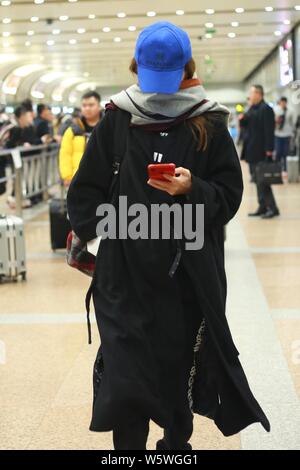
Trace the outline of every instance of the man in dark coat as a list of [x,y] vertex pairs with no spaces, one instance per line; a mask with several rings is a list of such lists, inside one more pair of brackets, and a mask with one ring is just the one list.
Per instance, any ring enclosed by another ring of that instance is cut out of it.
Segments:
[[[240,121],[240,126],[247,128],[247,140],[243,152],[244,159],[249,163],[251,176],[255,179],[256,167],[258,163],[267,159],[272,159],[274,147],[275,116],[273,110],[264,100],[264,91],[262,86],[258,85],[253,85],[250,90],[249,101],[251,106]],[[265,183],[257,183],[257,194],[259,206],[255,212],[249,214],[249,216],[260,216],[263,218],[270,218],[279,215],[279,210],[275,201],[271,186]]]
[[53,115],[50,106],[41,103],[37,105],[37,116],[34,120],[34,124],[36,131],[37,136],[40,140],[40,143],[50,143],[55,142],[52,122],[53,120]]

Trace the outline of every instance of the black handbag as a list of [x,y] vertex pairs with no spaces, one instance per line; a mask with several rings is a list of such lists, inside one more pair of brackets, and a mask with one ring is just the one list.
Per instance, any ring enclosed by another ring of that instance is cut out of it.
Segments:
[[256,166],[255,173],[255,180],[257,184],[263,184],[270,185],[279,184],[283,184],[282,175],[282,170],[281,163],[271,160],[269,161],[263,161],[259,162]]

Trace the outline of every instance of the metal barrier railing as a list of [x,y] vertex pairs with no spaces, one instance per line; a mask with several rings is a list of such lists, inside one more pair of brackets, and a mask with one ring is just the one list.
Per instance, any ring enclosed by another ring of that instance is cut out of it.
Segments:
[[58,162],[59,144],[55,143],[51,144],[26,147],[19,147],[12,149],[4,149],[0,150],[0,165],[2,159],[2,168],[4,164],[3,160],[6,160],[6,165],[10,170],[9,174],[0,178],[0,184],[7,184],[11,183],[14,193],[16,205],[16,214],[22,217],[22,212],[23,200],[37,195],[41,195],[45,201],[48,197],[48,189],[60,182],[59,167]]

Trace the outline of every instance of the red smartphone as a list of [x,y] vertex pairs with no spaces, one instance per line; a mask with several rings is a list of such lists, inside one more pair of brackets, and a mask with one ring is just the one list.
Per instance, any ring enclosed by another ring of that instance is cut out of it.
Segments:
[[164,181],[168,181],[165,177],[164,179],[163,173],[167,173],[172,176],[175,176],[175,170],[176,166],[174,163],[170,163],[162,164],[156,163],[158,164],[149,164],[147,168],[148,168],[148,174],[149,178]]

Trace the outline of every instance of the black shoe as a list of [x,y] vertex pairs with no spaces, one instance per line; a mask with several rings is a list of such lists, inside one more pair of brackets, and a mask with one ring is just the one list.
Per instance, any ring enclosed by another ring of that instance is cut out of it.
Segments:
[[280,213],[278,209],[272,210],[270,209],[266,211],[261,217],[263,219],[269,219],[280,215]]
[[170,450],[170,449],[167,444],[165,440],[163,439],[159,439],[161,440],[157,441],[156,446],[156,450]]
[[[187,443],[182,446],[182,447],[175,449],[171,446],[169,445],[167,441],[164,438],[157,441],[156,446],[156,450],[192,450],[192,447],[190,443]],[[173,446],[175,447],[177,447],[178,446]]]
[[258,208],[255,212],[251,213],[248,213],[248,216],[253,217],[257,216],[261,216],[267,212],[267,209],[262,208]]

